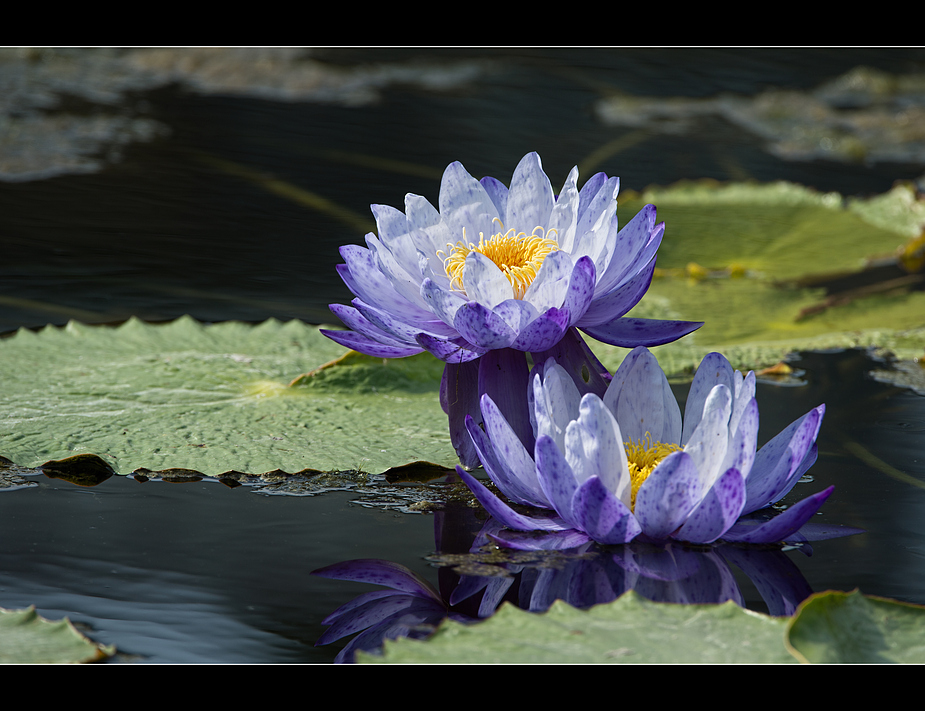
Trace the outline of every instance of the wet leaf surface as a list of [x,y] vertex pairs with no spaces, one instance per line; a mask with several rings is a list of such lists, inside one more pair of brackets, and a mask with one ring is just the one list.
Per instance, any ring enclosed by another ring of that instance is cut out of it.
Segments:
[[652,602],[631,591],[613,602],[582,611],[557,600],[545,614],[532,614],[509,604],[503,605],[493,617],[472,626],[445,620],[431,638],[423,642],[404,638],[386,642],[382,657],[358,653],[357,661],[371,663],[468,663],[491,664],[540,663],[630,664],[667,663],[796,663],[783,644],[787,620],[744,610],[731,601],[720,605],[676,605]]
[[80,634],[68,619],[53,621],[42,618],[32,607],[19,610],[7,610],[0,608],[0,664],[13,664],[83,663],[102,660],[114,654],[114,648],[98,645]]
[[788,642],[798,659],[812,663],[907,663],[920,664],[925,662],[925,607],[863,595],[856,591],[849,593],[830,591],[814,595],[803,603],[791,623],[788,633]]

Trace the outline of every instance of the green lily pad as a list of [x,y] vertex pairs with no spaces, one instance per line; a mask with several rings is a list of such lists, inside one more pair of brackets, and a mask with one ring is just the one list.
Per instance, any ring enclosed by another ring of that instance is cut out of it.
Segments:
[[35,664],[58,663],[82,663],[98,661],[114,654],[114,648],[96,644],[79,633],[67,618],[57,621],[49,621],[39,616],[33,607],[15,610],[0,609],[0,664],[30,663]]
[[881,598],[865,596],[856,591],[849,593],[830,591],[813,595],[801,605],[793,619],[788,632],[788,642],[796,656],[801,660],[814,663],[925,663],[925,606],[909,604]]
[[[385,361],[352,353],[333,369],[323,365],[346,354],[344,349],[304,323],[271,321],[255,326],[234,322],[204,325],[188,317],[161,326],[133,319],[120,326],[86,326],[73,321],[63,328],[49,326],[36,333],[23,329],[0,342],[0,378],[5,426],[0,434],[0,453],[25,468],[82,454],[98,454],[120,475],[139,470],[191,469],[214,477],[231,470],[256,474],[276,470],[293,473],[309,469],[378,472],[419,460],[449,467],[456,463],[437,396],[442,365],[430,356]],[[300,374],[313,372],[293,386],[288,385]]]
[[[692,371],[707,352],[720,350],[738,367],[757,369],[773,365],[793,351],[853,347],[887,348],[903,359],[911,359],[925,351],[925,274],[904,272],[897,251],[925,230],[925,203],[909,185],[898,185],[886,194],[863,200],[847,200],[836,193],[823,194],[791,183],[753,184],[698,181],[621,196],[620,215],[633,215],[646,203],[654,203],[667,228],[659,253],[657,274],[647,294],[630,316],[705,321],[705,326],[681,341],[654,349],[664,369],[674,376]],[[591,346],[607,367],[616,368],[626,351],[595,343]]]
[[616,600],[582,611],[558,600],[543,614],[530,613],[504,603],[496,615],[482,622],[468,625],[446,619],[428,640],[397,639],[385,641],[381,655],[358,652],[356,658],[359,663],[792,663],[925,663],[925,607],[860,594],[831,591],[813,595],[800,606],[793,618],[777,618],[744,609],[730,601],[719,605],[685,605],[651,602],[631,590]]
[[717,605],[683,605],[650,602],[632,590],[614,601],[582,611],[558,600],[543,614],[530,613],[505,603],[494,616],[480,623],[467,625],[446,619],[429,639],[421,641],[404,638],[386,641],[382,656],[357,652],[356,660],[363,663],[475,663],[484,664],[549,663],[794,663],[798,661],[785,649],[784,636],[789,620],[748,611],[730,602]]

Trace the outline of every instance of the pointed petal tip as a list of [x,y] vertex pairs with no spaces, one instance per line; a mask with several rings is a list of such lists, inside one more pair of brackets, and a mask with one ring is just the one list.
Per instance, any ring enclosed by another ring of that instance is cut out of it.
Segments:
[[577,325],[580,329],[592,337],[612,345],[629,348],[641,345],[652,346],[663,345],[678,340],[703,326],[704,322],[662,320],[622,317],[607,323],[591,326]]
[[815,494],[808,496],[768,521],[756,526],[735,526],[723,536],[727,541],[760,544],[777,543],[793,539],[818,511],[834,491],[835,486],[830,486]]

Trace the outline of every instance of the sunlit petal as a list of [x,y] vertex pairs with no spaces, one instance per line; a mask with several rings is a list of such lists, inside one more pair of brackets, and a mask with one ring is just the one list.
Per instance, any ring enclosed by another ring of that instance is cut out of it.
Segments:
[[[816,460],[816,440],[824,409],[821,405],[787,428],[757,453],[758,403],[754,396],[754,375],[735,372],[719,353],[706,357],[691,387],[694,396],[689,423],[696,423],[685,446],[680,444],[682,426],[680,410],[665,376],[651,352],[640,346],[626,356],[602,399],[597,392],[578,389],[575,376],[550,357],[534,366],[527,391],[535,440],[532,462],[504,418],[486,410],[485,427],[470,429],[489,475],[512,500],[523,503],[534,481],[542,494],[534,505],[557,512],[556,529],[550,528],[547,518],[533,523],[531,514],[510,513],[496,500],[485,505],[509,527],[526,533],[534,525],[546,532],[542,544],[557,549],[586,536],[600,544],[622,544],[640,535],[651,542],[672,538],[705,546],[719,540],[760,543],[805,539],[814,532],[801,530],[828,495],[827,491],[809,498],[766,523],[753,523],[743,516],[780,499]],[[537,537],[520,535],[511,546],[532,550],[540,544]],[[836,535],[851,535],[856,529],[841,529]],[[587,369],[592,360],[575,356]]]

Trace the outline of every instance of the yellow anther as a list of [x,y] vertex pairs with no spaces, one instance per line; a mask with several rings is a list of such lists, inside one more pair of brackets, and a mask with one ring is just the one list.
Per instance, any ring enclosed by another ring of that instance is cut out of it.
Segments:
[[547,237],[549,233],[555,234],[555,230],[546,231],[542,226],[535,227],[532,233],[528,235],[524,232],[516,233],[513,228],[505,232],[499,219],[495,218],[501,230],[486,240],[483,233],[479,234],[479,245],[466,241],[464,232],[463,239],[455,244],[447,244],[451,251],[445,258],[443,251],[437,253],[442,258],[446,273],[451,282],[451,288],[465,293],[463,274],[467,256],[473,252],[481,253],[498,266],[512,285],[515,298],[522,300],[527,289],[536,277],[545,258],[551,253],[559,249],[557,240]]
[[667,444],[659,442],[652,443],[651,435],[647,432],[645,437],[636,442],[630,441],[623,443],[627,455],[632,488],[631,508],[634,509],[638,491],[643,483],[661,461],[672,452],[681,451],[682,447],[676,444]]

